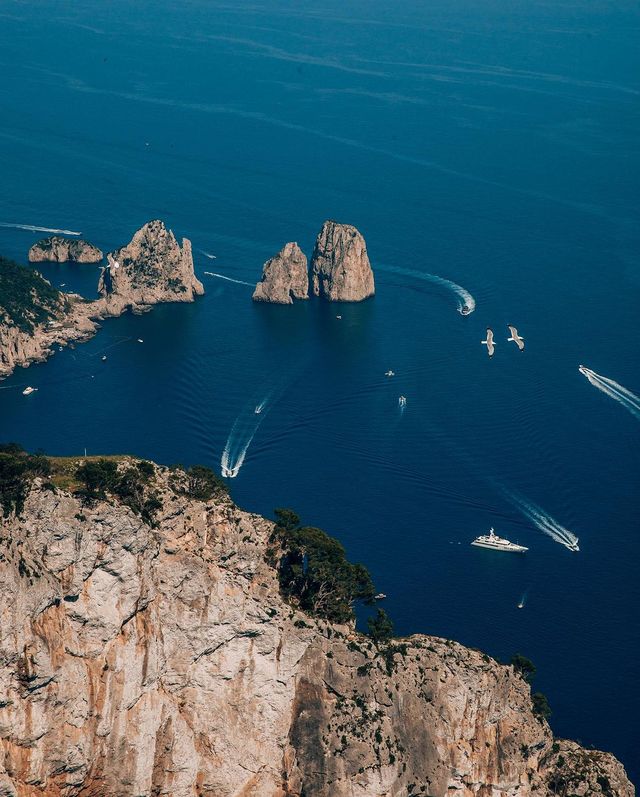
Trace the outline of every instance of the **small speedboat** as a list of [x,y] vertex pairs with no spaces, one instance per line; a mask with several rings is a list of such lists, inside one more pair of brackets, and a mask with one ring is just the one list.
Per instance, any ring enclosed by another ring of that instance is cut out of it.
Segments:
[[256,414],[261,414],[262,410],[262,407],[258,405],[255,409],[254,412]]
[[137,340],[138,343],[142,344],[144,341],[143,339],[139,338]]
[[468,305],[464,304],[460,309],[459,311],[461,315],[465,316],[470,314],[471,313],[471,309]]
[[401,407],[405,407],[407,402],[407,401],[406,397],[402,396],[400,396],[398,402],[399,406]]
[[518,609],[522,609],[524,607],[524,603],[523,602],[519,602],[517,606]]
[[395,376],[395,372],[391,370],[387,370],[389,371],[385,372],[385,376],[390,377],[391,377]]
[[381,593],[377,593],[374,597],[375,600],[382,600],[386,598],[387,597],[385,593],[379,592]]
[[22,391],[23,395],[29,395],[32,393],[37,391],[38,389],[31,386],[28,386]]
[[336,319],[340,320],[342,319],[342,315],[336,315]]
[[107,359],[107,355],[103,355],[101,358],[102,361],[106,361]]

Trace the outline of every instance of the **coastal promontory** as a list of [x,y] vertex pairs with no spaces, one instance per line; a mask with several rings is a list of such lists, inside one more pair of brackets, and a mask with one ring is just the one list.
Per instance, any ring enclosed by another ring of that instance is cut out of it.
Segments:
[[282,304],[292,304],[294,299],[308,299],[309,282],[307,259],[297,243],[289,242],[273,257],[264,264],[262,278],[257,284],[253,296],[254,301],[266,302]]
[[174,797],[488,797],[632,797],[635,791],[614,756],[555,738],[522,672],[451,640],[421,635],[399,638],[378,632],[365,635],[355,629],[350,602],[368,586],[366,569],[345,560],[343,548],[317,528],[303,527],[293,512],[280,510],[277,524],[235,506],[221,483],[208,468],[170,469],[128,457],[59,459],[27,454],[15,446],[0,447],[0,614],[0,794],[9,797],[112,797],[164,795]]
[[101,250],[89,242],[79,239],[71,239],[60,236],[53,236],[36,242],[29,250],[28,257],[30,262],[63,262],[94,263],[99,262],[104,258]]
[[191,242],[184,237],[180,247],[173,233],[158,219],[147,223],[135,233],[129,244],[107,255],[108,265],[102,269],[98,289],[105,302],[106,309],[109,315],[118,314],[127,308],[140,309],[162,302],[192,302],[195,297],[204,293],[202,283],[195,277],[192,254]]
[[357,302],[373,296],[375,292],[374,278],[363,236],[354,226],[329,220],[324,223],[317,237],[311,263],[313,290],[314,294],[331,301]]

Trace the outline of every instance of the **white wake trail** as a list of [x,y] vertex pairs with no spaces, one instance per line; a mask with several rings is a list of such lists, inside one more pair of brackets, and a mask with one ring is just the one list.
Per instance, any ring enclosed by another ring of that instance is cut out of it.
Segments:
[[579,370],[594,387],[620,403],[636,418],[640,418],[640,398],[629,390],[613,380],[598,374],[592,370],[580,365]]
[[254,283],[250,283],[245,281],[239,280],[217,273],[205,271],[203,273],[209,276],[212,276],[238,284],[245,285],[250,287],[254,287]]
[[0,223],[0,227],[24,230],[34,232],[46,232],[56,234],[63,234],[77,236],[83,234],[80,232],[63,229],[50,228],[32,225],[8,223]]
[[201,254],[202,254],[208,258],[211,259],[217,259],[217,256],[207,252],[203,250],[199,250]]
[[378,266],[380,270],[399,274],[438,285],[454,292],[458,297],[460,301],[457,311],[461,312],[464,307],[468,308],[466,314],[473,312],[475,310],[476,304],[474,297],[464,288],[458,284],[445,278],[432,274],[395,266],[384,265]]
[[221,476],[228,478],[236,478],[243,464],[250,446],[262,422],[268,411],[268,403],[274,391],[270,391],[255,408],[248,409],[239,415],[233,425],[221,457]]
[[513,505],[534,525],[557,542],[574,551],[578,551],[578,537],[568,529],[564,527],[540,507],[532,502],[517,494],[504,489],[504,493]]

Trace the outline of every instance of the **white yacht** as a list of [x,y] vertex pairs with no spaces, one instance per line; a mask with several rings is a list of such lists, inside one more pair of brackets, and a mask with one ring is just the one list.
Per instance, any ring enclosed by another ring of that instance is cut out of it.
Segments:
[[492,527],[488,535],[481,535],[472,542],[471,545],[501,551],[525,553],[529,548],[510,542],[508,539],[501,538],[495,534],[495,531]]
[[389,369],[386,373],[385,371],[385,376],[389,377],[393,377],[395,375],[394,371],[390,370]]
[[39,389],[29,386],[28,386],[22,391],[23,395],[29,395],[32,393],[37,391]]

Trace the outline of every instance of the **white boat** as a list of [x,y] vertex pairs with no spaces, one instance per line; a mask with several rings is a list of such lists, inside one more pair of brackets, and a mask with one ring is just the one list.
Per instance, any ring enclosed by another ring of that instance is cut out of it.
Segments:
[[262,407],[259,405],[255,407],[254,413],[257,414],[261,414],[262,410]]
[[143,339],[139,338],[137,340],[138,343],[142,343],[144,342]]
[[464,316],[469,315],[471,312],[471,308],[467,306],[469,305],[464,304],[459,310],[460,314]]
[[400,407],[405,407],[407,402],[407,401],[406,397],[402,396],[400,396],[398,400],[398,403]]
[[101,358],[102,361],[106,361],[107,359],[107,355],[103,355]]
[[39,389],[29,386],[28,386],[22,391],[23,395],[29,395],[32,393],[37,391]]
[[374,597],[375,600],[382,600],[386,598],[387,597],[385,593],[379,592],[381,593],[377,593]]
[[389,369],[386,373],[385,371],[385,376],[390,377],[395,376],[395,375],[394,371],[390,370]]
[[524,553],[528,548],[511,542],[507,539],[501,538],[495,534],[495,531],[492,527],[488,535],[481,535],[472,542],[471,545],[490,549],[500,551]]
[[342,315],[336,315],[336,319],[340,320],[341,318],[342,320]]

